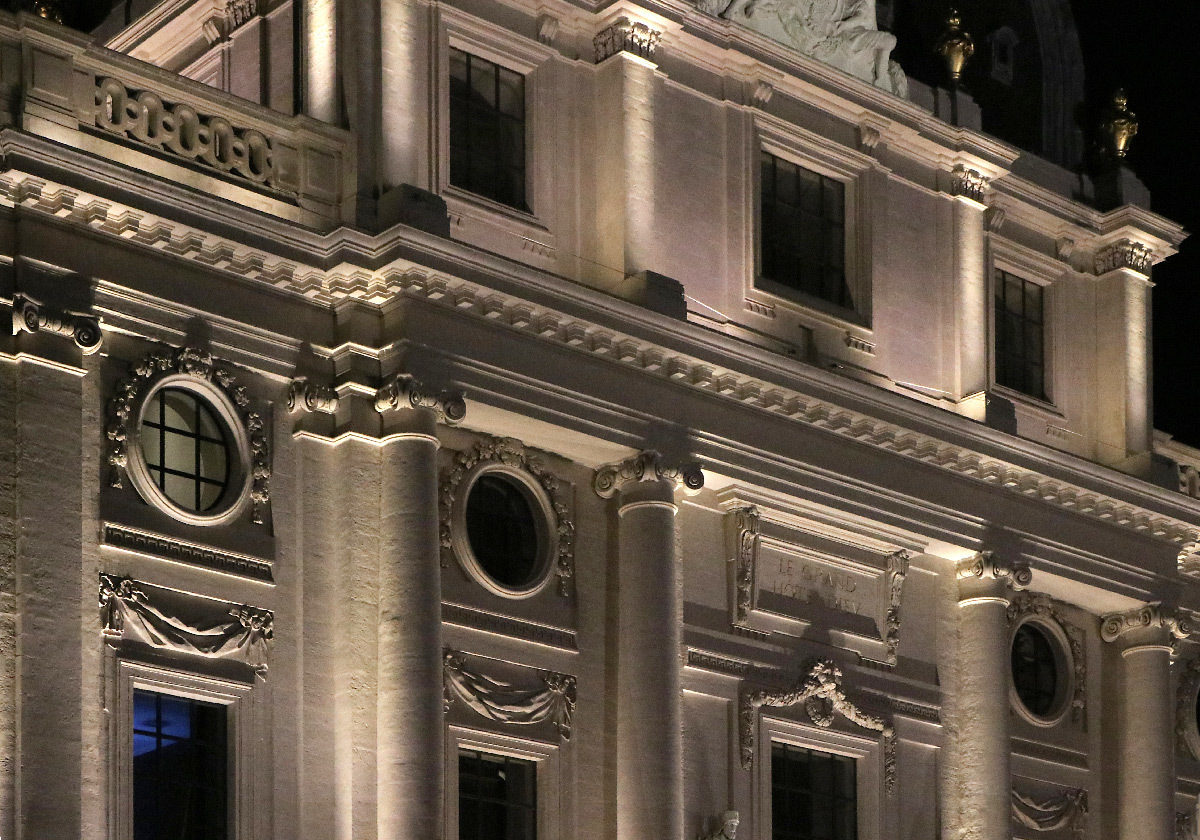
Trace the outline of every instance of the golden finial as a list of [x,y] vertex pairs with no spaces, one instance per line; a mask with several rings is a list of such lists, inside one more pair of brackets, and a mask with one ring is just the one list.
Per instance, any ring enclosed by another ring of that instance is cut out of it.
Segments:
[[952,84],[957,85],[961,78],[963,69],[968,59],[974,54],[975,48],[972,38],[969,34],[961,29],[961,19],[957,10],[951,8],[946,23],[947,28],[935,47],[935,51],[945,59]]
[[1110,104],[1104,111],[1100,125],[1101,132],[1109,153],[1119,160],[1125,158],[1131,140],[1138,133],[1139,125],[1136,115],[1127,108],[1127,97],[1123,88],[1118,88],[1114,93]]
[[34,11],[38,16],[50,21],[61,24],[63,23],[63,12],[61,0],[35,0],[34,7]]

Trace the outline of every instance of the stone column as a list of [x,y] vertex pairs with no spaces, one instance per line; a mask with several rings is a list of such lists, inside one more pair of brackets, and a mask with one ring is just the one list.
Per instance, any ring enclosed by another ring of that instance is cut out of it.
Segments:
[[461,421],[467,409],[461,396],[453,394],[428,395],[411,377],[400,374],[379,391],[374,407],[383,415],[381,469],[378,594],[377,819],[379,840],[398,840],[406,836],[441,838],[444,765],[439,537],[438,528],[437,421]]
[[1119,765],[1117,778],[1118,837],[1122,840],[1172,840],[1175,836],[1175,743],[1173,698],[1170,667],[1172,637],[1182,638],[1188,634],[1188,628],[1172,614],[1153,604],[1130,612],[1105,616],[1101,626],[1101,637],[1106,642],[1120,645],[1122,694],[1119,737]]
[[968,840],[1008,840],[1011,836],[1011,767],[1009,671],[1010,667],[1009,631],[1007,615],[1011,591],[1027,587],[1032,575],[1028,565],[998,560],[985,551],[958,563],[958,662],[957,725],[951,729],[947,747],[957,778],[957,817],[962,836]]
[[984,419],[985,404],[982,397],[988,386],[988,325],[990,300],[985,255],[984,216],[986,208],[982,202],[989,181],[975,170],[959,165],[950,174],[950,192],[954,196],[952,210],[953,298],[955,305],[955,327],[957,352],[953,385],[954,399],[964,402],[962,411],[980,422]]
[[647,452],[627,461],[603,467],[595,473],[594,490],[603,498],[616,497],[618,522],[617,594],[616,615],[611,617],[617,653],[616,690],[617,753],[617,840],[678,840],[683,837],[683,796],[680,663],[682,632],[681,574],[675,537],[675,488],[696,493],[703,485],[703,475],[698,465],[667,466],[656,452]]

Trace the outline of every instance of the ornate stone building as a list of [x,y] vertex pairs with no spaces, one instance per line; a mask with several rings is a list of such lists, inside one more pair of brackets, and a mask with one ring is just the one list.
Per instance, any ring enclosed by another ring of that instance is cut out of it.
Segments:
[[87,33],[59,25],[60,4],[39,0],[41,15],[0,12],[0,305],[13,327],[0,333],[0,837],[21,840],[381,840],[408,837],[472,840],[808,840],[1166,840],[1193,836],[1200,781],[1200,642],[1193,617],[1200,608],[1200,454],[1154,433],[1150,400],[1149,277],[1185,238],[1126,170],[1080,176],[1081,141],[1065,113],[1079,92],[1078,46],[1065,4],[1034,0],[985,25],[971,71],[1015,87],[950,95],[898,63],[925,25],[910,5],[810,0],[577,0],[131,0],[91,12]]

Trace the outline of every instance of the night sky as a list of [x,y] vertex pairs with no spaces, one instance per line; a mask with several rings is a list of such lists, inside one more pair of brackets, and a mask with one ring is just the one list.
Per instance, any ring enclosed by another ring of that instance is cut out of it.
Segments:
[[1195,336],[1200,323],[1200,122],[1195,115],[1200,87],[1200,4],[1192,0],[1157,0],[1151,3],[1131,3],[1126,0],[1072,0],[1084,54],[1089,102],[1103,102],[1118,85],[1127,88],[1130,108],[1139,118],[1140,129],[1128,157],[1128,165],[1150,188],[1154,210],[1184,225],[1192,234],[1178,254],[1154,269],[1154,327],[1155,425],[1181,441],[1200,448],[1200,393],[1200,345]]

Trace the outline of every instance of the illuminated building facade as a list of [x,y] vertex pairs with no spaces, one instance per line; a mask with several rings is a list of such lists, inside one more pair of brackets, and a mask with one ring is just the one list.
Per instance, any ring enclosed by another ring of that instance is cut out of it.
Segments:
[[1200,647],[1193,616],[1200,607],[1200,454],[1154,432],[1150,399],[1149,276],[1185,238],[1125,169],[1081,178],[1082,140],[1066,115],[1083,95],[1077,41],[1063,4],[1021,1],[981,31],[966,78],[978,101],[903,70],[935,4],[702,1],[127,0],[82,33],[29,13],[0,14],[0,306],[12,319],[0,351],[0,838],[597,840],[1169,839],[1191,835],[1200,780]]

